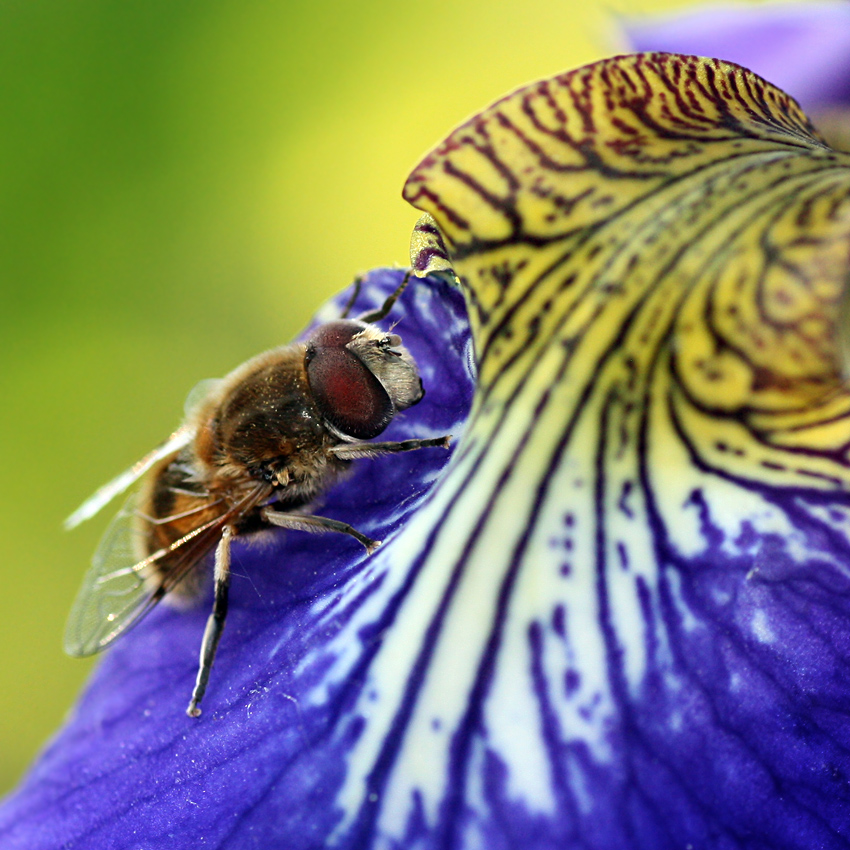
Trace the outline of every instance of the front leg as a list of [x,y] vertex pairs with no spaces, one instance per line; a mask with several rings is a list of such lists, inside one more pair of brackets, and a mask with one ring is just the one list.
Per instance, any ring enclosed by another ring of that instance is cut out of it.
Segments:
[[277,511],[270,507],[265,507],[259,512],[262,519],[271,524],[279,527],[315,533],[332,532],[343,533],[353,537],[363,545],[370,554],[381,545],[381,541],[369,538],[359,532],[349,524],[324,517]]
[[383,455],[416,450],[429,447],[449,448],[451,434],[439,438],[419,439],[411,439],[402,441],[386,442],[367,442],[345,443],[333,446],[327,450],[339,459],[348,460],[378,457]]

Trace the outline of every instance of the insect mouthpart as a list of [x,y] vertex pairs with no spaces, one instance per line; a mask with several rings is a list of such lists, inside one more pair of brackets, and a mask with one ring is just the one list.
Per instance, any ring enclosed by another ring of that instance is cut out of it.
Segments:
[[354,337],[347,346],[377,378],[389,396],[396,411],[404,410],[418,403],[424,395],[421,379],[415,361],[403,344],[400,336],[396,334],[384,334],[373,326],[368,326],[361,333]]

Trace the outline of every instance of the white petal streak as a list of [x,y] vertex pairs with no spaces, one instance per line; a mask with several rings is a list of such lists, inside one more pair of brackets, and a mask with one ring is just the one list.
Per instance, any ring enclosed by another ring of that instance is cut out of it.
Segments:
[[[340,640],[346,643],[403,586],[411,553],[428,553],[371,667],[358,711],[368,722],[351,755],[347,777],[339,801],[350,817],[339,829],[344,830],[364,804],[371,776],[402,717],[401,733],[381,795],[380,832],[402,836],[413,793],[421,795],[426,816],[433,824],[450,782],[461,783],[467,807],[475,802],[472,754],[482,738],[506,767],[508,796],[524,803],[530,812],[552,813],[557,805],[553,792],[551,734],[564,742],[581,739],[598,761],[609,759],[605,728],[613,710],[598,599],[599,570],[615,572],[611,615],[629,634],[641,628],[640,608],[632,581],[621,583],[616,540],[605,548],[616,567],[600,563],[596,542],[598,519],[591,494],[597,491],[597,450],[593,448],[599,412],[590,408],[574,439],[592,450],[553,458],[552,435],[563,432],[569,383],[558,384],[554,393],[529,379],[510,407],[508,419],[487,424],[484,416],[471,428],[478,442],[461,446],[445,480],[433,493],[431,501],[382,555],[390,570],[380,591],[365,605]],[[644,662],[640,652],[629,660],[629,678],[639,682]],[[545,731],[545,714],[554,708],[558,729]],[[539,512],[529,494],[537,492],[546,481]],[[552,528],[564,528],[564,538],[552,540]],[[540,410],[530,430],[528,409]],[[532,631],[542,635],[542,645],[534,648]],[[464,486],[474,467],[475,488]],[[429,548],[428,535],[435,529],[436,540]]]

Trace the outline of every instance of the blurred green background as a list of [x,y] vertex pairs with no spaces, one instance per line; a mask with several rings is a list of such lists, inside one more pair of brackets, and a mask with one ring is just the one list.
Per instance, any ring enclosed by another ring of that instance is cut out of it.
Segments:
[[248,0],[6,0],[0,7],[0,377],[2,384],[0,523],[0,793],[9,789],[66,713],[92,665],[62,656],[61,637],[66,614],[107,517],[99,517],[72,533],[63,533],[60,521],[92,491],[154,446],[177,424],[186,392],[201,378],[221,375],[246,358],[292,337],[322,301],[370,266],[406,263],[409,232],[418,215],[399,198],[402,183],[417,159],[467,116],[518,85],[620,51],[612,15],[680,7],[683,0],[462,0],[401,3],[396,0],[314,0],[309,4]]

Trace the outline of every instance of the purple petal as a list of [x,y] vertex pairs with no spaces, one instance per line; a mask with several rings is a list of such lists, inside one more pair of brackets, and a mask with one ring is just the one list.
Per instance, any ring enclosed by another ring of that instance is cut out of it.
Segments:
[[[230,612],[205,703],[205,714],[197,722],[185,716],[209,603],[187,613],[160,607],[106,654],[72,717],[0,812],[0,845],[4,848],[75,848],[319,847],[344,815],[337,798],[344,776],[346,751],[362,732],[363,719],[349,711],[369,686],[366,670],[396,612],[390,605],[369,632],[352,633],[348,645],[333,640],[372,604],[393,566],[404,558],[404,543],[395,535],[423,505],[450,457],[444,449],[430,449],[386,459],[357,461],[355,474],[329,492],[322,513],[349,521],[360,530],[387,542],[368,562],[358,543],[335,535],[271,532],[263,541],[234,547]],[[395,419],[385,434],[388,440],[462,433],[472,391],[471,352],[461,295],[439,280],[428,279],[411,284],[391,318],[419,365],[426,391],[424,401]],[[372,310],[399,284],[403,271],[380,270],[369,273],[353,312]],[[336,318],[349,293],[343,293],[320,317]]]
[[749,5],[716,3],[665,16],[626,20],[623,24],[629,44],[637,51],[660,51],[713,57],[737,63],[753,71],[793,96],[808,110],[839,103],[850,104],[850,2],[783,2]]

